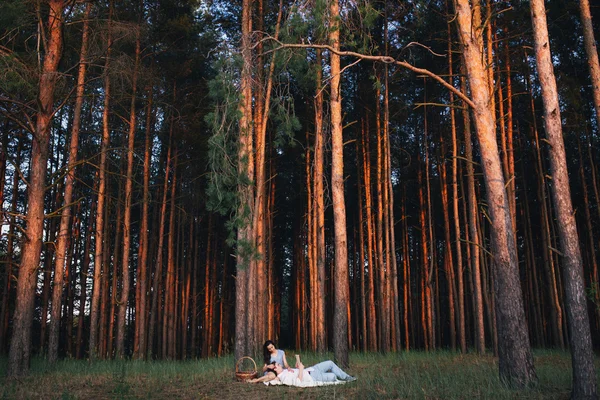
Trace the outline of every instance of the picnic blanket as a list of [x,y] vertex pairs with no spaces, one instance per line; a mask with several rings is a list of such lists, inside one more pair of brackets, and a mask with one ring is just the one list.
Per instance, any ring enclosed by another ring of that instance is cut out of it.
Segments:
[[[348,383],[346,381],[336,380],[337,381],[329,382],[313,381],[311,386],[295,386],[298,387],[309,387],[326,386],[342,384]],[[283,383],[277,379],[275,379],[267,382],[263,382],[266,386],[270,386],[270,385],[274,386],[283,385]]]

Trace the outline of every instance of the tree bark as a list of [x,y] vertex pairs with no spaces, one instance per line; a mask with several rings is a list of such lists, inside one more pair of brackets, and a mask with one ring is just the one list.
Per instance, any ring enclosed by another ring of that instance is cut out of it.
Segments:
[[[482,285],[481,280],[480,255],[480,246],[478,226],[478,205],[475,188],[475,175],[473,164],[473,154],[471,134],[471,125],[470,112],[466,105],[463,111],[463,125],[465,146],[467,181],[467,197],[469,234],[471,242],[470,248],[471,266],[471,273],[473,284],[473,318],[475,321],[475,334],[477,351],[480,355],[485,353],[485,335]],[[466,79],[461,76],[461,90],[466,94]]]
[[[337,53],[330,54],[331,80],[330,104],[332,137],[332,195],[333,199],[335,258],[334,269],[334,295],[333,338],[334,356],[339,366],[343,368],[349,366],[348,349],[348,322],[347,307],[349,300],[349,287],[347,247],[346,214],[344,191],[343,138],[341,89],[340,84],[341,77],[340,57]],[[340,23],[339,0],[331,0],[329,6],[330,13],[329,18],[330,27],[329,38],[330,45],[336,50],[340,49],[339,34]]]
[[63,41],[63,35],[62,31],[65,2],[61,0],[48,1],[49,9],[45,47],[46,51],[39,83],[39,92],[37,100],[38,108],[32,146],[27,206],[27,226],[22,250],[17,282],[17,295],[14,315],[12,336],[7,371],[8,377],[18,377],[28,374],[31,348],[31,329],[33,318],[36,280],[40,259],[44,221],[44,200],[47,163],[49,152],[50,125],[54,114],[54,92],[58,76],[58,66],[62,55]]
[[479,1],[472,8],[468,0],[455,0],[459,35],[462,44],[474,109],[475,121],[480,148],[487,193],[494,255],[496,308],[499,350],[499,372],[502,379],[518,387],[527,386],[537,381],[528,336],[518,269],[517,251],[507,198],[504,179],[499,156],[493,115],[493,111],[490,107],[492,98],[486,78],[483,62],[483,47]]
[[573,212],[562,129],[558,96],[552,61],[547,27],[546,12],[543,0],[531,0],[531,15],[533,27],[537,68],[541,86],[544,109],[544,121],[549,147],[549,160],[553,183],[551,187],[562,254],[563,272],[570,345],[572,357],[573,375],[572,399],[597,399],[596,378],[587,305],[584,290],[583,267],[575,217]]
[[256,338],[252,337],[253,331],[248,329],[254,318],[250,311],[254,309],[254,302],[249,300],[249,279],[251,275],[249,271],[251,255],[248,248],[252,238],[252,225],[251,227],[253,204],[252,189],[250,185],[254,175],[252,155],[253,151],[252,104],[252,82],[251,71],[252,65],[250,32],[252,28],[251,0],[242,0],[242,28],[241,51],[243,63],[240,82],[241,100],[239,106],[241,115],[239,123],[238,172],[245,182],[238,184],[239,204],[237,213],[242,225],[238,228],[237,238],[236,261],[237,261],[236,278],[235,338],[234,357],[237,360],[253,351],[248,343],[254,343]]
[[88,39],[89,35],[89,17],[91,9],[91,3],[87,3],[85,11],[78,73],[76,98],[70,144],[69,157],[67,163],[68,172],[65,180],[64,199],[64,205],[61,217],[55,261],[54,285],[53,289],[48,353],[48,361],[52,363],[56,362],[58,354],[58,345],[60,321],[60,311],[62,302],[64,266],[67,247],[73,192],[73,188],[75,180],[75,167],[77,163],[77,158],[81,120],[81,112],[83,101],[86,73]]

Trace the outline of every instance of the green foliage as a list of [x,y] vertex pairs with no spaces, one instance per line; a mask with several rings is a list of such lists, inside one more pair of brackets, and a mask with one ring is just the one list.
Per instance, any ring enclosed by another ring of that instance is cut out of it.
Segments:
[[600,284],[596,283],[592,283],[591,286],[586,288],[585,290],[586,296],[595,306],[599,311],[600,309],[600,302],[597,300],[599,296],[600,288]]
[[[236,242],[236,231],[250,224],[251,211],[247,204],[242,204],[240,197],[240,188],[252,185],[245,174],[240,174],[239,163],[248,163],[247,159],[239,160],[238,154],[239,144],[239,122],[241,115],[239,110],[240,96],[237,88],[234,84],[238,79],[238,70],[235,64],[235,58],[229,54],[219,60],[215,69],[220,72],[209,84],[209,94],[214,103],[214,109],[204,118],[211,130],[212,134],[208,141],[209,179],[207,189],[207,207],[209,211],[217,212],[222,215],[229,215],[230,219],[226,223],[228,234],[227,243],[232,247]],[[238,254],[245,255],[252,252],[250,243],[237,243]]]
[[0,33],[6,32],[12,29],[22,26],[26,21],[29,16],[26,2],[22,0],[3,0],[1,5],[2,11],[0,14]]
[[12,54],[5,56],[0,55],[0,91],[6,94],[10,94],[12,98],[19,99],[33,99],[37,93],[37,74],[32,72],[30,68],[22,63],[16,55]]
[[294,138],[294,134],[302,128],[302,126],[294,111],[293,97],[288,98],[278,98],[273,101],[272,118],[271,118],[276,128],[275,131],[274,143],[275,147],[281,147],[288,143],[291,147],[295,145]]

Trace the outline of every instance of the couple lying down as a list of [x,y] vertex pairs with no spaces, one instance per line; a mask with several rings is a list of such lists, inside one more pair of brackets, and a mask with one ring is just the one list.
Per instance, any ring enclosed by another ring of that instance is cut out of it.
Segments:
[[307,368],[305,368],[297,354],[296,359],[296,368],[284,368],[282,364],[274,362],[267,366],[267,373],[262,377],[250,380],[247,382],[255,383],[262,382],[270,384],[283,384],[288,386],[305,387],[319,386],[344,382],[351,382],[357,379],[349,375],[340,368],[332,361],[328,360]]

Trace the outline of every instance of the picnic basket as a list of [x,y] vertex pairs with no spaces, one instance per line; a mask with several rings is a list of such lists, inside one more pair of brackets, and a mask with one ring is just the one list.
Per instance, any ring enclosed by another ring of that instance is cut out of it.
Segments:
[[[257,377],[257,366],[255,362],[252,358],[248,356],[244,356],[239,359],[236,364],[235,371],[236,380],[240,382],[242,382],[248,379],[253,379]],[[240,365],[244,359],[248,359],[252,361],[254,368],[253,370],[247,371],[246,370],[242,371],[240,369]]]

